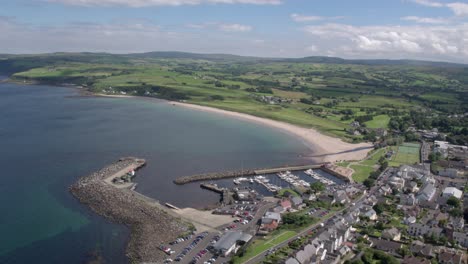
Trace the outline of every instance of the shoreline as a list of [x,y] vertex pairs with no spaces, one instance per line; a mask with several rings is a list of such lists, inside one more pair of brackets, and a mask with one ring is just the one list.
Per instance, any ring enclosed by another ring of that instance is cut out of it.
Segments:
[[[79,96],[90,97],[129,98],[152,100],[157,100],[175,106],[211,113],[217,114],[244,121],[251,122],[258,125],[261,125],[276,129],[291,136],[298,137],[311,152],[302,157],[309,158],[315,162],[320,163],[343,161],[355,161],[364,159],[373,148],[373,144],[364,142],[355,144],[343,141],[342,139],[330,136],[320,133],[317,129],[311,128],[306,128],[280,121],[259,117],[253,115],[200,105],[169,100],[151,97],[128,95],[112,95],[92,92],[85,88],[76,85],[52,84],[44,84],[47,85],[77,89]],[[39,85],[42,83],[36,82],[26,83],[16,82],[10,78],[6,78],[5,82],[11,82],[19,84],[32,85]]]
[[323,134],[313,128],[306,128],[284,122],[255,116],[243,113],[225,110],[211,107],[156,98],[140,96],[124,95],[112,95],[95,93],[95,96],[99,97],[122,98],[131,98],[157,100],[176,106],[194,110],[217,114],[244,121],[277,129],[291,136],[299,138],[311,151],[310,155],[304,156],[321,163],[343,161],[341,160],[352,161],[361,160],[365,158],[369,152],[373,149],[372,143],[357,143],[355,144],[346,142],[341,139]]

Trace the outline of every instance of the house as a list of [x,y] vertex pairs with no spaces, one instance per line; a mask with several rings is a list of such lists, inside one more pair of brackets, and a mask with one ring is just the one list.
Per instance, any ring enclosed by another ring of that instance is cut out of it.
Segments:
[[457,176],[461,173],[456,169],[452,168],[445,168],[443,169],[438,171],[438,174],[441,176],[454,178],[459,177]]
[[406,256],[402,261],[401,263],[404,264],[431,264],[431,261],[427,259],[423,258],[410,256]]
[[441,252],[438,257],[438,263],[443,264],[461,264],[464,256],[461,254],[457,254],[459,253],[444,251],[446,252]]
[[317,198],[318,197],[314,194],[304,194],[303,196],[303,200],[310,201],[315,201]]
[[400,197],[400,204],[403,205],[412,206],[416,204],[416,198],[414,194],[412,193],[410,194],[402,194]]
[[287,260],[286,260],[285,264],[300,264],[296,259],[291,257],[292,258],[290,258]]
[[444,197],[449,198],[453,196],[454,197],[458,199],[461,199],[463,192],[460,190],[454,187],[447,187],[443,190],[442,195]]
[[377,214],[374,209],[373,210],[372,208],[367,210],[363,213],[363,217],[364,216],[368,218],[373,221],[377,220],[378,217]]
[[402,244],[397,242],[372,238],[370,240],[372,241],[373,247],[377,248],[376,249],[384,251],[392,255],[396,255],[400,254],[397,252],[402,248]]
[[433,198],[436,192],[436,189],[433,183],[428,183],[424,185],[424,186],[418,194],[417,197],[419,201],[431,201]]
[[417,193],[419,190],[419,188],[416,182],[412,181],[408,182],[407,182],[405,186],[407,191],[411,192],[412,193]]
[[337,203],[341,204],[345,204],[350,202],[350,200],[348,196],[344,190],[340,190],[334,193],[334,198],[336,202]]
[[449,224],[453,226],[453,228],[454,228],[458,230],[463,229],[465,225],[465,222],[463,217],[456,217],[454,218],[452,217],[449,222]]
[[266,212],[262,218],[262,220],[267,219],[271,219],[277,221],[279,224],[281,221],[281,215],[279,213],[273,212]]
[[439,204],[435,202],[429,201],[418,201],[420,207],[423,208],[428,209],[435,210],[439,209]]
[[412,216],[411,216],[409,217],[408,217],[404,220],[405,224],[409,225],[410,224],[416,223],[416,219],[417,221],[416,217]]
[[333,204],[337,201],[335,199],[334,196],[330,196],[327,194],[321,194],[318,198],[318,200],[326,203]]
[[461,246],[465,248],[468,248],[468,235],[467,233],[457,232],[453,232],[453,240],[455,241]]
[[291,198],[291,202],[293,207],[297,209],[299,209],[303,207],[304,207],[303,199],[300,197],[295,196]]
[[413,223],[415,224],[410,224],[408,228],[408,233],[413,236],[430,236],[435,235],[433,236],[439,237],[441,236],[442,230],[441,228],[435,227],[430,226],[419,223]]
[[412,255],[419,256],[429,258],[434,257],[433,246],[431,245],[426,244],[420,241],[416,240],[417,241],[413,241],[409,249],[414,254]]
[[382,186],[379,190],[379,192],[383,195],[387,195],[392,193],[392,189],[387,185]]
[[402,178],[397,176],[393,176],[388,179],[388,184],[394,188],[395,189],[399,191],[400,191],[404,188],[405,184],[405,180]]
[[382,233],[382,236],[383,238],[395,241],[399,241],[401,238],[401,233],[397,228],[393,227],[392,228],[384,230]]
[[290,200],[288,199],[282,199],[279,203],[279,204],[283,209],[285,211],[290,210],[292,208],[292,204]]
[[277,220],[266,218],[267,219],[262,219],[261,224],[257,233],[259,235],[267,235],[268,233],[273,231],[277,229],[279,225],[279,223]]

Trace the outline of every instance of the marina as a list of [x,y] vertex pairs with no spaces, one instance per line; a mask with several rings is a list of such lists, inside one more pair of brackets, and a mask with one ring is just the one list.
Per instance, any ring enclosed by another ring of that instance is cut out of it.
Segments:
[[318,174],[314,171],[311,169],[307,170],[304,173],[321,182],[324,184],[329,185],[333,185],[336,183],[331,180],[325,178]]

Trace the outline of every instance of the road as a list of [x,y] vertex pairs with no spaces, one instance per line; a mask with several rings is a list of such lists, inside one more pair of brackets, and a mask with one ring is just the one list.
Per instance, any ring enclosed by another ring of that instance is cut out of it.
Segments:
[[[325,218],[319,223],[314,224],[308,227],[297,235],[281,243],[273,248],[268,249],[261,252],[257,255],[244,262],[244,264],[251,264],[260,263],[264,259],[267,252],[271,249],[277,249],[283,247],[287,245],[292,241],[296,240],[298,237],[306,235],[310,231],[315,229],[320,226],[321,223],[327,223],[331,219],[336,216],[342,214],[342,212],[346,210],[353,211],[357,209],[362,206],[364,200],[373,195],[374,195],[380,186],[375,184],[367,193],[362,195],[361,197],[354,201],[354,205],[348,206],[330,215]],[[380,174],[378,180],[382,180],[385,182],[387,181],[392,171],[392,169],[388,167],[385,171]],[[319,231],[323,228],[319,228],[318,231]]]

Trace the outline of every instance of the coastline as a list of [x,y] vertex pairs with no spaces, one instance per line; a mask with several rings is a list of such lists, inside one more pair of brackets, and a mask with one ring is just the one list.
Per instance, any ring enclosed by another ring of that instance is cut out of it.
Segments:
[[279,121],[259,117],[247,114],[219,109],[210,107],[178,102],[171,102],[167,102],[173,105],[195,110],[219,114],[241,120],[247,121],[277,129],[299,138],[314,152],[311,158],[318,159],[322,162],[334,162],[342,160],[360,160],[366,157],[368,152],[373,149],[373,145],[369,143],[361,143],[355,144],[349,143],[337,138],[325,135],[312,128],[306,128]]
[[[283,122],[251,115],[243,113],[231,111],[205,106],[150,97],[127,95],[114,95],[95,93],[81,87],[73,85],[58,84],[54,86],[73,88],[77,89],[81,96],[91,96],[117,98],[136,98],[162,101],[172,105],[200,111],[223,115],[229,117],[277,129],[292,136],[299,138],[311,151],[306,157],[320,163],[343,161],[354,161],[364,159],[373,148],[372,143],[357,143],[355,144],[346,142],[341,139],[323,134],[313,128],[307,128]],[[41,83],[30,82],[32,83],[20,83],[28,85],[36,85]],[[15,82],[9,78],[5,82]]]
[[[272,128],[277,129],[292,136],[299,138],[311,151],[310,155],[306,156],[321,163],[343,161],[354,161],[364,159],[373,148],[372,143],[359,143],[355,144],[346,142],[341,139],[326,135],[313,128],[306,128],[283,122],[242,113],[193,104],[148,97],[150,99],[156,99],[166,102],[171,105],[195,110],[223,115],[232,118],[266,126]],[[147,98],[147,97],[124,95],[93,94],[99,97],[124,98]]]

